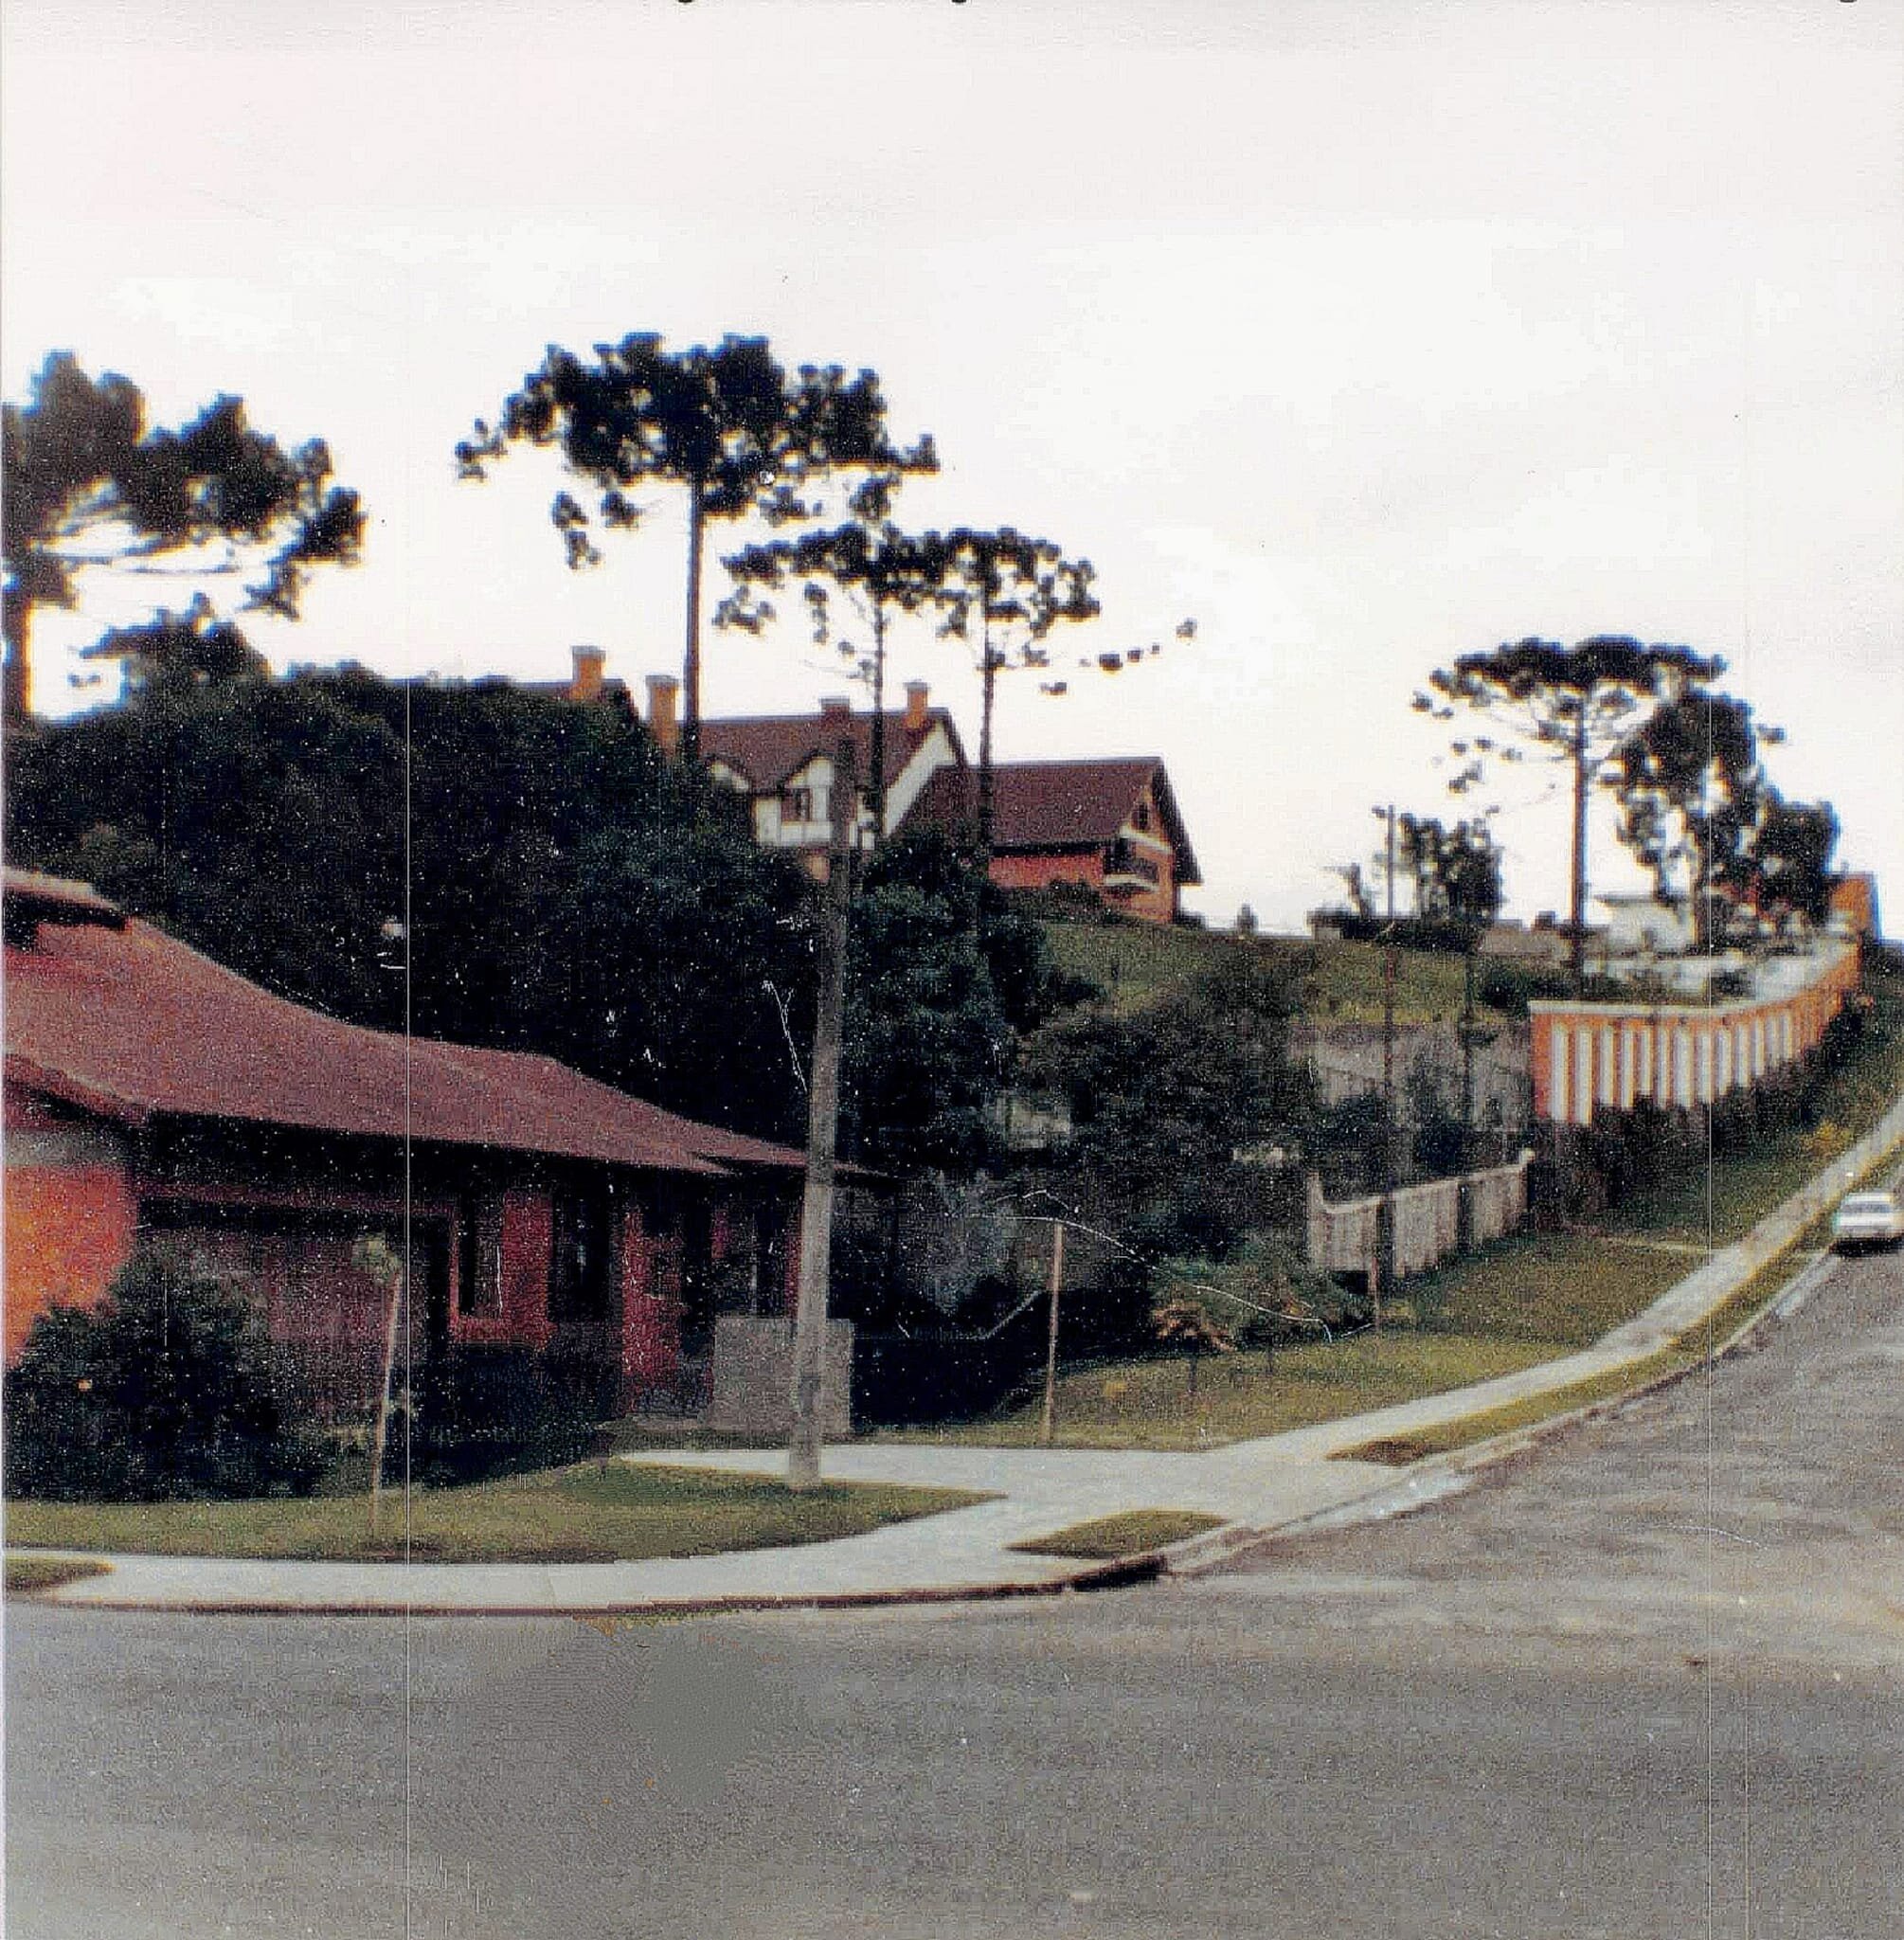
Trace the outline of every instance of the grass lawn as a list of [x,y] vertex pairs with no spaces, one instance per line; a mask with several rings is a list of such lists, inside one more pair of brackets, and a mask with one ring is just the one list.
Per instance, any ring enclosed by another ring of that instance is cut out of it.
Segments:
[[1013,1546],[1017,1553],[1086,1559],[1110,1560],[1144,1554],[1220,1526],[1224,1518],[1202,1511],[1149,1509],[1125,1512],[1069,1526],[1047,1536]]
[[369,1535],[366,1499],[331,1497],[219,1502],[105,1503],[8,1502],[7,1534],[11,1545],[91,1552],[287,1559],[583,1562],[696,1555],[820,1542],[987,1500],[969,1491],[835,1483],[797,1495],[776,1477],[705,1474],[617,1463],[513,1478],[462,1488],[414,1491],[409,1499],[386,1498],[378,1537]]
[[[1192,1450],[1314,1425],[1517,1371],[1551,1356],[1545,1344],[1405,1331],[1358,1335],[1333,1345],[1307,1342],[1278,1349],[1272,1362],[1259,1351],[1202,1358],[1197,1365],[1195,1399],[1190,1396],[1190,1362],[1177,1358],[1125,1362],[1071,1371],[1057,1385],[1055,1444],[1062,1446]],[[892,1439],[954,1445],[1035,1446],[1041,1436],[1041,1402],[983,1421],[940,1429],[907,1431]]]
[[1529,1359],[1549,1358],[1586,1345],[1643,1310],[1702,1262],[1705,1248],[1669,1235],[1624,1234],[1613,1240],[1581,1232],[1513,1235],[1406,1284],[1398,1296],[1415,1311],[1429,1333],[1525,1343],[1535,1350]]
[[66,1583],[107,1572],[108,1565],[92,1558],[23,1554],[19,1554],[9,1552],[4,1557],[4,1588],[7,1596],[31,1595],[57,1588]]

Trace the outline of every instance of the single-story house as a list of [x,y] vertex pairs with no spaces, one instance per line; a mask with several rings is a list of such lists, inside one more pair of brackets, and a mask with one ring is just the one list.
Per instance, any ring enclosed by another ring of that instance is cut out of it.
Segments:
[[474,1341],[556,1350],[593,1366],[625,1405],[706,1353],[717,1311],[777,1315],[793,1306],[802,1153],[672,1114],[544,1057],[413,1038],[356,1027],[274,995],[119,908],[85,885],[10,869],[5,875],[5,1353],[10,1364],[47,1305],[99,1302],[137,1244],[169,1241],[257,1292],[272,1336],[303,1363],[325,1408],[359,1410],[375,1392],[386,1293],[364,1265],[360,1240],[382,1235],[410,1260],[410,1310],[425,1351]]

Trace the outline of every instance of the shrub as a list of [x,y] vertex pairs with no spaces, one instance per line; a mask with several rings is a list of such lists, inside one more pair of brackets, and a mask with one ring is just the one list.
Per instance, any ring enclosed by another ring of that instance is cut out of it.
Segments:
[[[602,1398],[592,1368],[513,1346],[466,1345],[451,1348],[418,1370],[412,1392],[412,1426],[407,1450],[411,1480],[430,1486],[469,1482],[497,1474],[563,1465],[582,1460],[594,1448]],[[406,1446],[400,1424],[393,1423],[386,1461],[386,1482],[402,1481]]]
[[251,1301],[174,1257],[155,1251],[138,1254],[119,1274],[103,1304],[88,1310],[55,1306],[37,1319],[19,1363],[6,1377],[6,1460],[9,1493],[39,1499],[136,1500],[310,1494],[327,1462],[328,1446],[308,1425],[309,1408],[274,1353]]
[[1359,1324],[1363,1304],[1319,1269],[1310,1266],[1288,1242],[1269,1235],[1254,1235],[1227,1259],[1181,1258],[1163,1262],[1154,1275],[1160,1306],[1195,1304],[1215,1327],[1245,1348],[1269,1349],[1292,1338],[1316,1338],[1328,1331]]

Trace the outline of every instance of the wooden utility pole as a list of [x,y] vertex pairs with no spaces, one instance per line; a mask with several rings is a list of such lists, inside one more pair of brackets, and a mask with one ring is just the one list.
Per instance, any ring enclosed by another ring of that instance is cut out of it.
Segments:
[[1055,1385],[1059,1334],[1059,1308],[1064,1268],[1066,1229],[1063,1221],[1056,1221],[1053,1226],[1051,1257],[1049,1280],[1050,1296],[1047,1359],[1043,1402],[1041,1446],[1051,1446],[1054,1432]]
[[378,1408],[370,1454],[369,1533],[374,1539],[378,1532],[383,1476],[386,1462],[399,1334],[407,1277],[404,1259],[382,1237],[372,1237],[354,1248],[353,1265],[387,1280],[388,1297]]
[[802,1205],[793,1386],[793,1422],[789,1444],[788,1484],[795,1491],[815,1488],[821,1480],[823,1360],[826,1337],[847,939],[857,813],[856,753],[851,735],[843,735],[834,754],[826,918],[822,932],[818,997],[812,1066],[805,1182]]
[[1383,1039],[1382,1189],[1377,1224],[1377,1257],[1373,1304],[1373,1323],[1378,1332],[1381,1324],[1381,1303],[1394,1271],[1395,1253],[1396,1124],[1394,1075],[1395,1001],[1397,958],[1392,921],[1385,934]]

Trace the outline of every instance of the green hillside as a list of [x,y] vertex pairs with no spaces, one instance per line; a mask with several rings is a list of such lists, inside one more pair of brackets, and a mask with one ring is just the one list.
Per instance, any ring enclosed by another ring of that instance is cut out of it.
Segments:
[[[1295,961],[1303,972],[1303,1011],[1314,1021],[1380,1022],[1383,1013],[1383,949],[1373,943],[1316,942],[1285,937],[1243,938],[1232,933],[1140,924],[1050,920],[1043,925],[1055,962],[1062,970],[1098,983],[1117,1010],[1129,1011],[1150,1002],[1231,951],[1253,950]],[[1458,956],[1404,950],[1398,952],[1394,1011],[1399,1023],[1457,1020],[1464,1001],[1464,964]],[[1493,1020],[1502,1015],[1481,1004],[1480,1014]]]

